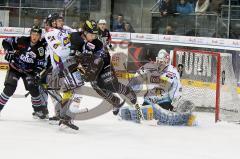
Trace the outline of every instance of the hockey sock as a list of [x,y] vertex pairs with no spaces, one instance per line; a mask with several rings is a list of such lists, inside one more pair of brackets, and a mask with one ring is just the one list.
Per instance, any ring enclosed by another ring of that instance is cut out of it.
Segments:
[[34,111],[38,111],[38,109],[41,105],[41,97],[39,96],[35,97],[31,97],[32,106],[34,110]]
[[10,97],[5,94],[6,93],[1,93],[0,98],[0,111],[1,111],[9,99]]

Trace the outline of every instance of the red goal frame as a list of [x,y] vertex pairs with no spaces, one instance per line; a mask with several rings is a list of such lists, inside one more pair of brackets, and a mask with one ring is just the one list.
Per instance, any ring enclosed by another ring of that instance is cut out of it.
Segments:
[[215,52],[200,50],[183,49],[179,48],[175,48],[173,51],[173,57],[172,62],[174,67],[177,67],[177,52],[179,51],[183,51],[190,52],[194,54],[205,54],[213,56],[215,56],[217,60],[217,64],[216,68],[217,72],[216,79],[216,89],[215,106],[215,122],[218,122],[220,119],[220,93],[221,71],[221,59],[220,52]]

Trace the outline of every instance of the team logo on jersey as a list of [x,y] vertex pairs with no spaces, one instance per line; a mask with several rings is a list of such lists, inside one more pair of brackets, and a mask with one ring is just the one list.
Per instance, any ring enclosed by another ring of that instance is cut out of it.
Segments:
[[150,82],[153,83],[159,83],[160,81],[160,77],[158,76],[151,76],[150,78]]
[[38,51],[40,56],[44,56],[44,49],[45,48],[41,47],[37,49],[39,50]]
[[49,36],[48,39],[50,41],[54,41],[55,39],[55,37],[53,36]]
[[68,37],[65,37],[63,40],[63,42],[64,46],[65,46],[70,43],[70,41]]
[[54,44],[53,47],[55,49],[57,49],[59,45],[60,44]]
[[95,49],[95,45],[89,42],[86,44],[87,46],[90,50],[94,50]]
[[34,52],[30,51],[31,52],[27,52],[26,55],[28,57],[32,58],[36,58],[36,54]]
[[[33,54],[30,53],[32,52],[27,52],[26,55],[22,54],[21,53],[20,59],[24,62],[28,63],[32,63],[33,65],[34,61],[34,57],[32,56]],[[35,57],[36,55],[34,53]]]

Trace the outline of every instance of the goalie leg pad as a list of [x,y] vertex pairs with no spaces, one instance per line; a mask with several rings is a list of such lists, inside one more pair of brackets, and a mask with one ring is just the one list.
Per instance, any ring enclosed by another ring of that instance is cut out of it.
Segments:
[[[129,107],[125,107],[121,108],[120,113],[120,117],[124,120],[129,120],[133,121],[138,122],[137,113],[138,113],[136,109],[137,108],[135,108],[131,106],[127,106]],[[145,120],[152,120],[154,115],[153,113],[153,109],[151,105],[144,105],[146,106],[141,106],[140,108],[142,113]]]
[[145,120],[152,120],[154,115],[152,106],[150,105],[144,105],[146,106],[142,106],[141,109],[143,116]]
[[121,118],[124,120],[132,120],[130,111],[128,107],[124,107],[120,109],[120,113],[119,113]]
[[188,125],[188,122],[191,116],[192,116],[191,113],[181,113],[169,111],[160,107],[160,106],[156,104],[152,104],[155,116],[155,117],[158,121],[158,125],[173,125],[171,126],[178,125]]

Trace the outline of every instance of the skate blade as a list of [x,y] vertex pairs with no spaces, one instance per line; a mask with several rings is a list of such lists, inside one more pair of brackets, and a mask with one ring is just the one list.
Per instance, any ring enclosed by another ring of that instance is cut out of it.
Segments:
[[52,125],[59,125],[59,120],[49,120],[49,124]]
[[59,125],[58,131],[59,130],[61,132],[72,134],[77,134],[78,132],[78,130],[73,129],[63,124]]
[[36,120],[43,121],[47,121],[49,119],[47,118],[41,118],[37,116],[33,116],[33,119]]

